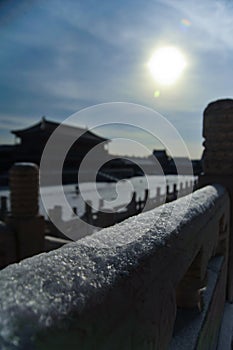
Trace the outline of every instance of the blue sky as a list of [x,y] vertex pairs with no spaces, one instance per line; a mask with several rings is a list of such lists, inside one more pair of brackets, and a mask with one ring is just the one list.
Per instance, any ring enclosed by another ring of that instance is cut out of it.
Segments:
[[[232,62],[233,52],[233,1],[199,0],[192,1],[176,0],[120,0],[116,1],[98,0],[69,0],[65,1],[57,0],[10,0],[0,2],[0,143],[14,142],[9,130],[26,127],[38,121],[43,115],[52,120],[62,121],[77,111],[96,104],[119,101],[140,104],[158,111],[179,131],[193,159],[201,156],[202,130],[202,113],[207,104],[214,99],[232,96],[233,66]],[[178,82],[168,87],[159,86],[153,79],[148,69],[147,64],[155,49],[169,44],[180,49],[186,57],[187,67]],[[88,118],[80,118],[80,125],[91,126],[93,115]],[[113,152],[124,153],[125,148],[116,143]],[[155,127],[146,117],[143,121],[149,130]],[[105,137],[111,134],[109,126],[100,130]],[[182,150],[174,149],[175,155],[182,155]],[[156,90],[160,90],[160,96],[155,98],[154,94]],[[153,145],[148,143],[148,150],[153,149]]]

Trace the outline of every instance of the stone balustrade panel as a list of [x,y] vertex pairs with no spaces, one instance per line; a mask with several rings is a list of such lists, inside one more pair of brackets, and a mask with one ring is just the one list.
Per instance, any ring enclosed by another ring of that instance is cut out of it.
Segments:
[[[136,350],[151,349],[167,349],[171,340],[176,316],[176,290],[198,255],[197,267],[198,275],[201,279],[205,277],[208,260],[216,252],[219,242],[219,223],[223,216],[229,219],[229,198],[224,188],[216,185],[206,187],[178,200],[131,218],[119,224],[102,230],[97,233],[54,251],[38,255],[8,267],[0,272],[0,348],[5,349],[97,349],[105,350],[130,349]],[[193,292],[199,289],[199,284],[191,287]]]

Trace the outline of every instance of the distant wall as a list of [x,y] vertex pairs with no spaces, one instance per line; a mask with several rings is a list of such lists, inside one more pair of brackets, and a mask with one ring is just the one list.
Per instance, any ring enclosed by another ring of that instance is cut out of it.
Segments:
[[[0,349],[80,349],[123,350],[163,349],[210,349],[216,342],[225,299],[226,283],[229,222],[229,198],[223,187],[215,185],[203,188],[190,195],[150,211],[128,219],[120,224],[104,229],[93,235],[49,253],[44,253],[7,267],[0,272]],[[184,310],[184,315],[176,310]]]

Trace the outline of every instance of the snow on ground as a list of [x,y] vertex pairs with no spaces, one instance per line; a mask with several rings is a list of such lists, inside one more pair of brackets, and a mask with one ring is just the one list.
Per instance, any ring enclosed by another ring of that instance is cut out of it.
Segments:
[[[117,183],[82,183],[79,185],[80,193],[76,193],[75,184],[65,185],[63,187],[67,201],[72,208],[77,208],[78,215],[80,216],[84,213],[85,207],[85,201],[92,201],[92,206],[95,210],[99,210],[99,201],[101,197],[103,200],[103,207],[106,209],[112,209],[116,207],[128,205],[132,197],[132,193],[136,190],[137,198],[143,199],[145,194],[145,190],[149,188],[149,197],[153,199],[156,195],[156,191],[159,186],[161,190],[161,194],[165,194],[166,186],[170,185],[170,191],[172,191],[173,184],[178,184],[183,183],[184,187],[186,181],[190,182],[194,178],[191,176],[179,176],[169,175],[165,177],[161,176],[148,175],[144,177],[135,177],[130,179],[122,180]],[[62,189],[56,186],[42,187],[41,191],[46,198],[46,210],[45,210],[40,197],[40,213],[46,217],[48,209],[52,209],[59,204],[59,193]],[[62,215],[63,220],[71,220],[70,211],[66,211],[64,207]],[[5,195],[9,197],[9,189],[0,190],[0,196]]]

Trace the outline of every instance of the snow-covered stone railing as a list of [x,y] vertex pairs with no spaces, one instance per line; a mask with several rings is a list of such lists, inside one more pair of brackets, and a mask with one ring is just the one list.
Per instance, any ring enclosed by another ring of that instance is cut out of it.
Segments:
[[222,186],[208,186],[180,199],[150,211],[128,219],[120,224],[102,230],[95,234],[51,252],[38,255],[9,266],[0,272],[0,349],[99,349],[103,350],[184,349],[212,349],[217,339],[226,293],[227,258],[229,221],[229,200],[228,195]]

